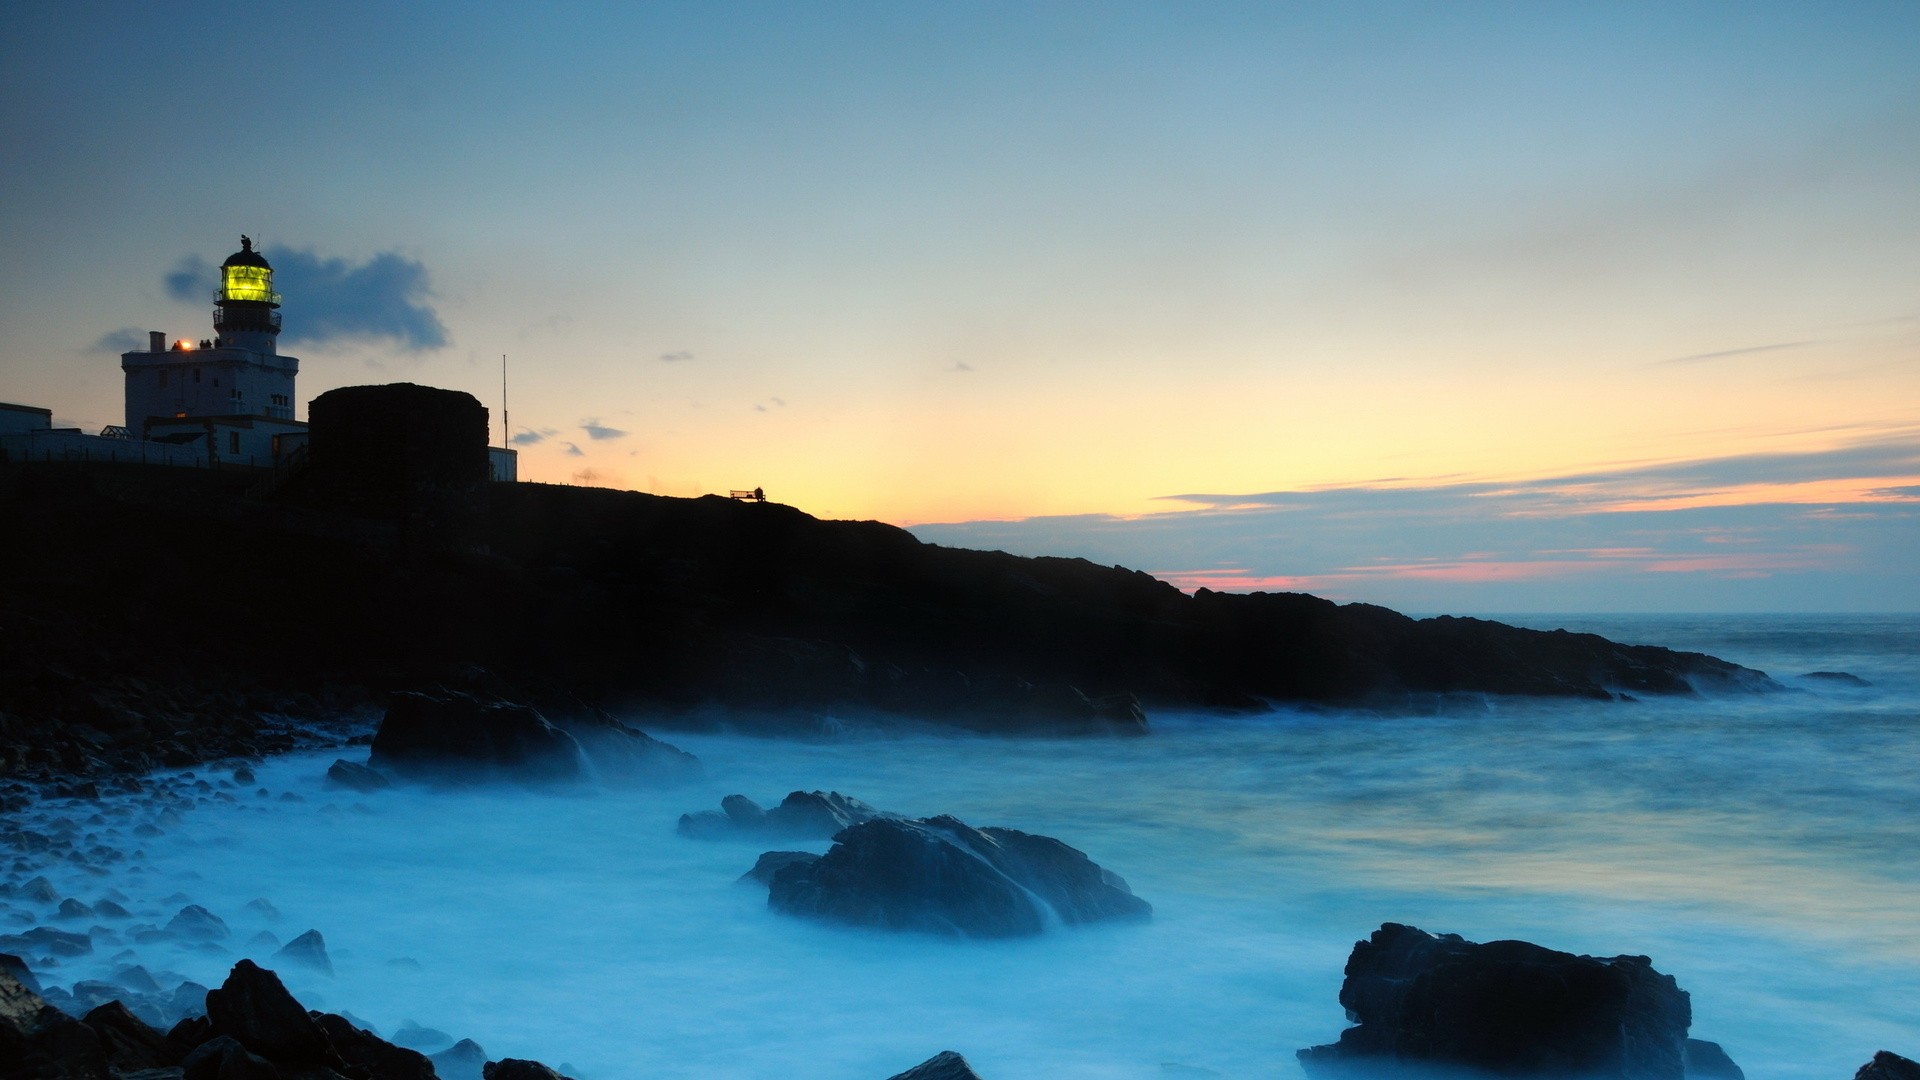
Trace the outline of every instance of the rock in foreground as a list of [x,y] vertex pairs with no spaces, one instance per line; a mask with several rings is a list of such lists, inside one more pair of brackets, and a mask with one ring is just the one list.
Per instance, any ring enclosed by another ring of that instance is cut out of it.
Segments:
[[430,777],[462,774],[486,778],[503,777],[536,782],[562,782],[580,779],[584,770],[579,742],[529,707],[502,702],[485,702],[464,694],[450,693],[395,693],[371,746],[371,764],[405,775]]
[[841,831],[829,853],[814,861],[795,861],[779,868],[772,876],[768,906],[781,912],[855,925],[971,937],[995,938],[1039,934],[1053,921],[1075,924],[1112,919],[1146,919],[1152,906],[1132,893],[1122,878],[1092,862],[1085,854],[1053,838],[1000,828],[975,829],[950,816],[919,820],[878,818]]
[[1347,964],[1339,1000],[1355,1023],[1334,1043],[1299,1051],[1300,1062],[1312,1078],[1346,1078],[1419,1069],[1476,1070],[1511,1077],[1583,1077],[1610,1080],[1685,1080],[1690,1048],[1702,1064],[1725,1057],[1713,1043],[1689,1045],[1690,999],[1671,977],[1655,971],[1645,956],[1590,957],[1560,952],[1522,941],[1468,942],[1456,935],[1431,935],[1412,927],[1389,923],[1355,946]]
[[1856,1072],[1855,1080],[1920,1080],[1920,1064],[1903,1056],[1882,1050]]

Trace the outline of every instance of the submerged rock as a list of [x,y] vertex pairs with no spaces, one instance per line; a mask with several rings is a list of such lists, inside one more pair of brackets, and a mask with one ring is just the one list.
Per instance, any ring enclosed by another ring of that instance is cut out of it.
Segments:
[[829,853],[811,862],[793,861],[772,874],[768,906],[786,913],[858,925],[975,937],[1006,937],[1039,934],[1054,919],[1071,924],[1110,919],[1146,919],[1152,906],[1133,894],[1121,878],[1091,861],[1084,853],[1052,838],[1001,828],[975,829],[950,816],[919,820],[879,818],[842,830]]
[[900,817],[838,792],[789,792],[779,805],[768,811],[744,795],[734,794],[724,797],[721,811],[705,811],[681,816],[676,831],[691,838],[830,839],[842,830],[869,820]]
[[482,1047],[470,1039],[462,1039],[449,1048],[429,1056],[439,1080],[484,1080],[483,1069],[487,1061],[487,1055]]
[[1685,1080],[1690,1049],[1704,1076],[1716,1068],[1714,1043],[1689,1047],[1690,999],[1671,977],[1655,971],[1646,956],[1591,957],[1559,952],[1523,941],[1469,942],[1455,935],[1432,935],[1409,926],[1388,923],[1353,948],[1338,999],[1354,1023],[1335,1043],[1299,1050],[1300,1063],[1313,1078],[1347,1078],[1412,1067],[1478,1070],[1510,1077],[1580,1076],[1613,1080]]
[[169,922],[165,929],[169,933],[186,939],[203,941],[226,940],[230,935],[230,930],[225,922],[202,906],[190,904],[181,909]]
[[442,776],[462,774],[484,778],[500,776],[538,782],[571,781],[582,777],[582,754],[579,742],[529,707],[496,701],[483,702],[465,694],[449,693],[395,693],[371,746],[371,763],[408,776]]
[[894,1076],[888,1080],[982,1080],[964,1057],[954,1051],[944,1051],[918,1065]]
[[331,784],[368,794],[391,787],[391,781],[384,775],[369,766],[337,758],[327,771],[326,778]]
[[272,955],[274,962],[295,964],[331,976],[334,971],[326,949],[324,939],[317,929],[311,929],[292,940]]
[[573,1080],[536,1061],[509,1058],[484,1064],[482,1071],[483,1080]]

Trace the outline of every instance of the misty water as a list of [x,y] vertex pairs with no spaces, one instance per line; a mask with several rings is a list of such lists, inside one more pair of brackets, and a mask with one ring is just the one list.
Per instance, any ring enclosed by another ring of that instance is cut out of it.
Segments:
[[[407,1020],[479,1041],[491,1057],[534,1057],[587,1080],[639,1077],[883,1079],[946,1048],[962,1051],[988,1080],[1194,1076],[1299,1077],[1294,1050],[1338,1036],[1340,973],[1353,942],[1387,920],[1480,940],[1520,938],[1576,953],[1644,953],[1692,995],[1695,1037],[1719,1041],[1754,1080],[1844,1080],[1878,1048],[1920,1055],[1920,618],[1904,617],[1527,618],[1513,620],[1711,652],[1782,677],[1785,694],[1625,703],[1511,700],[1442,702],[1420,715],[1293,709],[1250,718],[1154,714],[1149,738],[1002,739],[928,734],[807,741],[659,732],[705,762],[704,780],[666,790],[395,789],[362,796],[324,784],[334,751],[269,760],[253,784],[191,810],[110,877],[50,873],[63,893],[89,900],[115,886],[139,918],[164,924],[183,893],[227,919],[236,933],[221,949],[134,946],[145,965],[216,985],[254,931],[324,933],[337,975],[280,969],[308,1006],[347,1011],[387,1036]],[[768,912],[765,888],[735,883],[766,844],[682,839],[674,822],[737,791],[769,805],[792,789],[837,789],[888,810],[1047,833],[1082,849],[1155,905],[1151,923],[1057,929],[1035,939],[983,942],[823,926]],[[43,974],[56,984],[106,973],[111,947]],[[1870,681],[1864,688],[1796,677],[1837,668]],[[283,916],[271,924],[244,906],[265,896]]]

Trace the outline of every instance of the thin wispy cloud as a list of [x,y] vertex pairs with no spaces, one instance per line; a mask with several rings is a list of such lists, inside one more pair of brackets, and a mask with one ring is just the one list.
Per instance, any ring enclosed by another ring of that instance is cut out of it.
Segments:
[[149,338],[147,332],[136,328],[122,328],[105,333],[92,344],[89,351],[100,351],[117,354],[133,351],[144,351],[149,346]]
[[627,431],[600,424],[596,418],[580,421],[580,428],[591,440],[602,441],[622,438],[629,434]]
[[1748,355],[1804,348],[1824,343],[1813,340],[1775,343],[1702,353],[1665,359],[1655,362],[1655,366],[1690,364]]
[[658,359],[663,362],[674,363],[695,360],[695,355],[689,351],[681,350],[658,354]]
[[572,442],[562,442],[564,456],[577,457],[585,456],[585,452],[576,444]]
[[964,373],[971,372],[975,370],[972,366],[962,361],[957,361],[951,366],[943,370],[952,373]]
[[1419,610],[1549,610],[1756,609],[1911,608],[1920,604],[1920,576],[1874,569],[1903,563],[1920,519],[1920,428],[1885,432],[1828,450],[1745,455],[1513,481],[1457,481],[1244,493],[1188,493],[1167,499],[1180,509],[1134,517],[1087,515],[914,526],[913,532],[927,542],[1031,554],[1074,554],[1102,563],[1140,567],[1185,589],[1300,591]]
[[[274,286],[288,301],[282,341],[323,343],[343,339],[385,340],[407,352],[420,352],[443,347],[448,341],[447,331],[431,303],[432,292],[425,264],[394,252],[381,252],[361,262],[324,256],[310,250],[273,247],[261,251],[274,268]],[[167,293],[176,299],[198,303],[209,302],[218,286],[219,265],[201,255],[183,257],[163,279]]]
[[516,446],[527,446],[536,445],[558,434],[558,430],[549,428],[540,430],[526,429],[515,433],[510,441]]

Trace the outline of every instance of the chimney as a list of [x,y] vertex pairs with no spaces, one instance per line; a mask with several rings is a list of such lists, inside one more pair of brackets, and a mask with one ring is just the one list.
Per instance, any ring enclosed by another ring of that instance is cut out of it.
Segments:
[[161,331],[149,331],[149,352],[160,353],[166,351],[165,333]]

